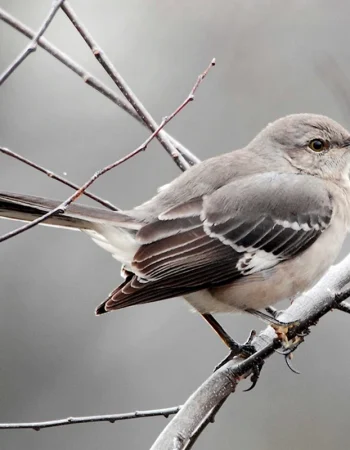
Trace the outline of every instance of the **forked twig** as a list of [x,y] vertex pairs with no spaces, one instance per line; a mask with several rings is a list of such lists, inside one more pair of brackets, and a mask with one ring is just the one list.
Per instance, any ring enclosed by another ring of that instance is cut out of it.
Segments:
[[21,53],[14,61],[0,76],[0,87],[4,82],[19,66],[31,53],[35,52],[40,38],[45,32],[49,26],[58,10],[61,6],[64,0],[53,0],[52,3],[51,9],[49,13],[40,27],[38,31],[35,35],[32,40]]
[[175,110],[172,114],[164,118],[163,119],[157,129],[136,149],[124,157],[98,171],[73,194],[58,206],[40,217],[0,237],[0,243],[16,236],[30,229],[43,222],[55,214],[63,214],[71,203],[77,200],[86,190],[89,187],[99,178],[103,175],[146,149],[148,145],[164,127],[168,123],[180,112],[182,111],[184,107],[194,99],[194,94],[210,69],[215,64],[215,60],[212,61],[203,73],[199,76],[190,93],[187,97]]
[[[67,0],[60,6],[89,47],[95,57],[105,70],[127,100],[132,106],[136,112],[150,130],[150,131],[154,132],[158,129],[158,125],[151,115],[134,93],[106,55],[98,45],[84,25],[81,22]],[[188,169],[190,165],[177,149],[173,143],[169,140],[168,136],[159,130],[156,137],[167,152],[170,155],[181,170]]]
[[[111,89],[96,77],[91,74],[83,67],[70,58],[70,57],[48,41],[45,37],[41,37],[37,44],[81,78],[86,84],[94,89],[110,100],[126,112],[143,125],[146,126],[145,122],[142,119],[130,105],[128,102],[121,98]],[[35,35],[35,32],[20,21],[5,11],[0,8],[0,19],[27,37],[32,39]],[[200,159],[190,151],[182,144],[163,130],[163,132],[188,162],[191,165],[199,163]]]

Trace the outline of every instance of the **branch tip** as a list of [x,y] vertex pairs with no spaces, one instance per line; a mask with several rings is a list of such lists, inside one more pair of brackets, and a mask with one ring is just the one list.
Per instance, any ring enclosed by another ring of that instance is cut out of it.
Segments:
[[134,412],[121,414],[101,415],[93,416],[73,417],[69,417],[65,419],[60,419],[49,421],[30,423],[0,423],[0,429],[31,429],[37,431],[39,431],[44,428],[50,428],[62,426],[86,423],[107,422],[114,424],[115,422],[119,421],[142,418],[157,417],[161,416],[168,417],[177,413],[181,408],[181,406],[167,408]]

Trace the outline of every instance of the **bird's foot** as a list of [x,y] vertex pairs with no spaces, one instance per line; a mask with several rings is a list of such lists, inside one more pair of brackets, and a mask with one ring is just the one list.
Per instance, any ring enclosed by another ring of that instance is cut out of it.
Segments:
[[252,309],[248,309],[245,311],[259,318],[263,321],[268,324],[274,329],[276,334],[278,338],[282,343],[285,348],[289,347],[294,340],[289,341],[288,336],[289,332],[294,328],[295,328],[299,325],[299,321],[287,322],[283,322],[278,319],[278,316],[284,311],[279,311],[272,307],[267,307],[266,309],[267,313],[257,310]]
[[245,359],[254,354],[256,351],[255,347],[249,343],[239,344],[237,342],[233,341],[234,343],[228,355],[214,368],[214,372],[221,368],[224,365],[229,361],[236,357],[240,356],[241,358]]
[[[229,343],[230,351],[228,355],[214,368],[214,372],[219,369],[235,357],[240,357],[245,359],[253,355],[256,351],[256,349],[252,343],[253,340],[256,335],[256,331],[252,330],[246,342],[242,344],[237,343],[232,338]],[[244,391],[249,391],[253,389],[257,383],[264,362],[261,360],[254,365],[252,369],[252,374],[250,379],[252,383],[252,385]]]
[[274,330],[276,334],[278,339],[281,341],[283,348],[287,350],[287,349],[291,348],[296,340],[300,338],[297,334],[293,339],[289,339],[288,336],[289,332],[299,325],[299,322],[297,321],[286,323],[278,321],[278,323],[270,323],[270,325]]
[[292,366],[291,361],[293,358],[293,353],[304,340],[304,339],[310,332],[309,328],[303,331],[304,332],[297,334],[293,339],[288,339],[287,335],[289,331],[299,324],[294,322],[287,325],[290,325],[286,331],[285,327],[277,330],[273,327],[275,330],[277,337],[281,340],[283,349],[282,351],[276,350],[276,352],[284,356],[286,364],[291,371],[296,374],[300,374],[301,373]]
[[299,321],[287,322],[281,322],[278,318],[283,312],[270,306],[265,309],[268,314],[257,310],[248,310],[248,312],[258,317],[271,326],[274,330],[278,338],[282,344],[282,351],[275,350],[276,352],[283,355],[286,363],[289,369],[294,373],[299,374],[300,372],[293,368],[291,361],[293,357],[293,353],[302,342],[303,342],[306,335],[309,334],[309,330],[307,330],[297,334],[291,339],[288,338],[288,334],[296,327],[299,325]]

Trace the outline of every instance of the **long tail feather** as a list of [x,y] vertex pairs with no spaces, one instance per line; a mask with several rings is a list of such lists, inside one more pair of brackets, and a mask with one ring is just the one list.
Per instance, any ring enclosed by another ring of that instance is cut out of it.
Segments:
[[[64,214],[52,216],[42,224],[47,225],[78,229],[94,229],[94,224],[98,223],[115,225],[116,226],[122,226],[129,229],[137,229],[141,226],[136,220],[121,212],[108,211],[103,209],[73,204],[72,203]],[[33,196],[4,192],[0,192],[0,217],[23,221],[31,221],[37,218],[60,205],[60,201]]]
[[[109,211],[98,208],[73,204],[68,207],[66,213],[59,215],[55,215],[51,217],[42,224],[45,225],[80,230],[86,233],[101,247],[112,254],[116,259],[124,264],[130,264],[139,245],[135,238],[135,231],[141,227],[141,223],[129,215],[122,212]],[[60,205],[61,201],[26,195],[3,192],[0,192],[0,216],[9,219],[24,221],[32,221],[49,211]]]

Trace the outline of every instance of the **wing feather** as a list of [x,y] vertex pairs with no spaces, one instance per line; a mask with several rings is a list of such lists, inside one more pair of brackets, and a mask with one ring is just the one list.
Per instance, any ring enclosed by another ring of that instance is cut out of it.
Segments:
[[307,249],[330,224],[332,216],[332,200],[324,185],[312,176],[291,174],[286,175],[271,173],[244,178],[231,183],[216,191],[211,195],[169,208],[157,219],[141,228],[137,235],[141,245],[134,258],[132,266],[137,274],[126,280],[121,287],[117,288],[99,308],[98,313],[136,304],[160,300],[230,283],[242,277],[257,276],[266,270],[270,270],[280,262],[292,257]]

